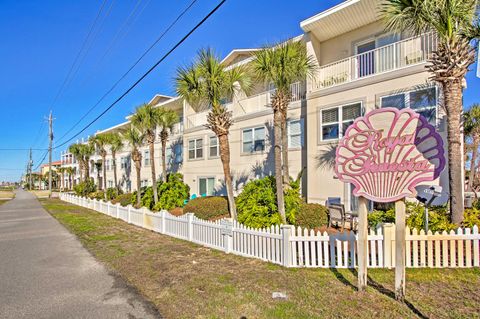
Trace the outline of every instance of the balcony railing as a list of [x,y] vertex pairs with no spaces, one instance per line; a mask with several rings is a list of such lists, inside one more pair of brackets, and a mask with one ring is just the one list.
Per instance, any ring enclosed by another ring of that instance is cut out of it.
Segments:
[[[270,109],[271,97],[275,90],[273,89],[250,96],[224,104],[228,111],[233,111],[233,117],[264,111]],[[208,122],[206,121],[209,110],[186,116],[185,127],[187,129],[204,125]],[[304,82],[298,82],[291,84],[291,102],[297,102],[305,99],[306,93],[306,87]]]
[[371,76],[419,64],[427,61],[437,46],[437,36],[433,33],[427,33],[420,36],[410,38],[377,48],[373,50],[358,54],[345,59],[328,64],[320,67],[318,75],[313,81],[310,91],[331,87],[365,78]]

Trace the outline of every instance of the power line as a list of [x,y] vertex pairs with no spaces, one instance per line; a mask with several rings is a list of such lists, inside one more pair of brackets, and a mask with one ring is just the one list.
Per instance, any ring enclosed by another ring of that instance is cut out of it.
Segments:
[[[71,128],[58,139],[60,141],[74,129],[84,119],[112,92],[117,86],[135,67],[158,43],[166,34],[183,16],[195,3],[198,0],[193,0],[180,14],[158,38],[150,46],[135,62],[114,84],[99,100],[99,101],[88,110]],[[66,142],[54,148],[60,147],[67,143],[75,137],[80,134],[76,134],[73,138]],[[199,26],[198,24],[196,28]]]
[[39,161],[39,163],[34,169],[35,172],[42,164],[46,157],[49,153],[48,149],[44,154],[43,158]]
[[53,101],[52,106],[53,107],[56,103],[63,92],[78,61],[87,44],[94,29],[97,24],[98,20],[100,17],[107,0],[103,0],[103,1],[97,14],[96,17],[90,27],[86,37],[83,42],[81,47],[76,56],[68,72],[66,77],[63,82]]
[[30,150],[41,151],[48,150],[45,148],[0,148],[0,151],[28,151]]

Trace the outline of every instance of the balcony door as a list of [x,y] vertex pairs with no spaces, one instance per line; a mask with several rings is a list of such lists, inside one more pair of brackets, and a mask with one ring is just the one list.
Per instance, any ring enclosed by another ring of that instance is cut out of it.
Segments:
[[389,33],[357,43],[355,46],[357,57],[357,77],[359,78],[387,71],[395,68],[396,62],[398,59],[398,49],[392,44],[400,40],[398,34]]

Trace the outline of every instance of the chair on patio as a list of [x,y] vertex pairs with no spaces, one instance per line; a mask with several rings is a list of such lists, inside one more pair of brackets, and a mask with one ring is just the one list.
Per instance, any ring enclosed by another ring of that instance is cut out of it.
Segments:
[[332,222],[335,221],[337,226],[341,223],[341,227],[342,231],[343,231],[345,227],[345,223],[348,221],[350,224],[350,230],[354,230],[354,220],[358,218],[358,213],[356,212],[346,212],[345,209],[344,204],[338,203],[328,203],[327,207],[329,214],[329,223],[328,227],[332,227]]

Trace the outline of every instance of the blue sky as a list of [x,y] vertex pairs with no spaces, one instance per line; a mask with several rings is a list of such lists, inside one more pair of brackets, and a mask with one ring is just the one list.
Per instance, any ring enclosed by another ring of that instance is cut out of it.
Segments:
[[[0,5],[0,28],[2,35],[0,46],[0,104],[2,111],[1,123],[0,148],[47,148],[47,132],[44,118],[52,108],[55,120],[54,127],[55,136],[59,138],[98,100],[191,1],[107,0],[102,13],[110,12],[106,18],[101,18],[77,72],[55,104],[54,100],[101,6],[101,0],[67,1],[1,0]],[[124,99],[84,134],[86,136],[98,130],[120,123],[137,105],[148,101],[155,93],[173,94],[174,90],[172,79],[177,66],[190,62],[200,47],[211,46],[223,57],[235,48],[248,48],[282,40],[302,33],[299,22],[340,2],[303,0],[291,1],[276,1],[228,0],[223,7]],[[114,100],[208,12],[220,1],[198,0],[189,12],[99,106],[86,120],[92,119],[104,108]],[[0,181],[18,179],[28,160],[28,151],[0,151]],[[468,88],[465,92],[465,105],[480,101],[479,80],[472,71],[468,76]],[[35,166],[39,163],[44,151],[34,151],[33,156]],[[138,15],[125,22],[136,6]],[[54,159],[58,159],[60,148],[54,152]]]

